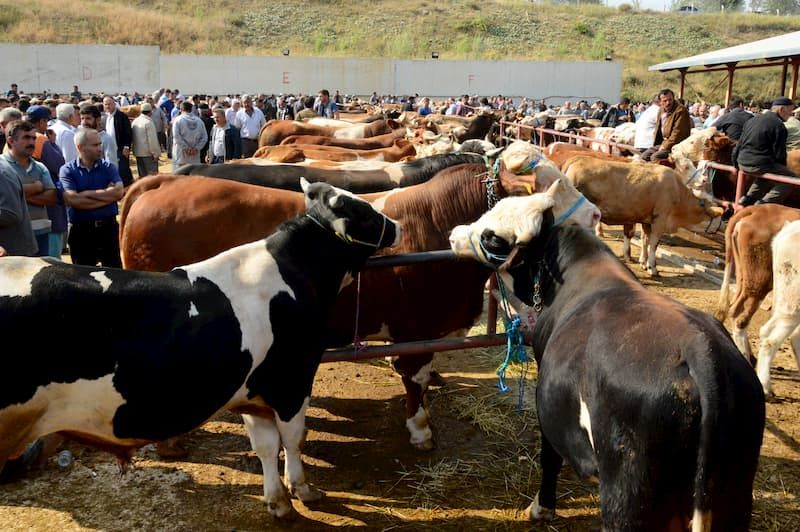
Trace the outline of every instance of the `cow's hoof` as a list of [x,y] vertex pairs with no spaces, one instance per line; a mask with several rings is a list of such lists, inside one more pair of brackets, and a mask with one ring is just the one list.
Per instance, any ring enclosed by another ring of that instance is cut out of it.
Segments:
[[435,446],[433,439],[429,439],[416,442],[412,441],[411,443],[416,450],[426,452],[433,450]]
[[646,268],[651,277],[660,277],[660,275],[658,271],[654,268],[652,269]]
[[290,488],[290,492],[296,497],[303,502],[306,503],[318,501],[324,497],[324,493],[320,490],[308,483],[305,483],[300,485]]
[[430,379],[428,383],[428,387],[444,387],[447,383],[447,382],[438,371],[432,370],[430,373]]
[[274,500],[266,502],[268,513],[277,519],[284,520],[296,520],[297,514],[288,498],[282,495]]
[[777,397],[772,390],[765,390],[764,393],[765,401],[769,403],[776,403],[778,402]]
[[172,438],[155,443],[155,448],[158,455],[163,458],[182,458],[188,456],[188,449],[184,446],[179,438]]
[[534,500],[530,505],[527,510],[530,521],[551,521],[556,518],[555,509],[546,508],[539,505],[538,492]]

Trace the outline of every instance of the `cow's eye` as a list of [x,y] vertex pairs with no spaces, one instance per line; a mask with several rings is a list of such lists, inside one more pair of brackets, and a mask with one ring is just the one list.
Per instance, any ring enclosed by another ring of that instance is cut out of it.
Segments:
[[494,254],[501,255],[508,255],[511,251],[511,246],[507,240],[497,235],[490,229],[485,229],[481,235],[481,243],[486,250]]

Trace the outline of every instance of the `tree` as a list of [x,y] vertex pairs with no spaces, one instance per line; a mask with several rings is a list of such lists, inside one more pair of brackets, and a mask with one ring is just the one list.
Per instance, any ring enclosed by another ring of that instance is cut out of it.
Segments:
[[800,14],[800,0],[751,0],[750,4],[750,8],[755,11],[760,11],[774,14],[787,15]]

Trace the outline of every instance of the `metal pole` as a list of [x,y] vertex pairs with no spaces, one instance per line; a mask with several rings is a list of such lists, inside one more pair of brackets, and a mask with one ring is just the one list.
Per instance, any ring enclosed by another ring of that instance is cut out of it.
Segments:
[[680,75],[679,99],[684,100],[685,80],[687,70],[685,69],[679,69]]
[[782,70],[780,95],[786,95],[787,76],[788,70],[789,62],[788,58],[784,58],[783,63]]
[[420,341],[380,346],[369,346],[359,351],[355,351],[351,348],[329,350],[324,353],[321,360],[323,363],[345,361],[354,361],[391,356],[411,356],[434,352],[468,349],[505,345],[507,340],[505,334],[494,334],[460,338],[446,338],[435,340]]
[[797,96],[798,76],[798,72],[800,65],[800,58],[796,57],[792,59],[792,85],[789,97],[794,100]]
[[730,107],[730,103],[732,98],[733,90],[733,83],[734,79],[735,65],[728,65],[728,82],[727,86],[726,95],[725,105],[726,109]]
[[739,200],[743,194],[744,179],[745,173],[740,170],[738,171],[737,180],[736,192],[735,196],[734,209],[737,210],[741,208],[739,204]]
[[489,289],[487,315],[487,334],[496,334],[497,310],[497,302],[492,293],[493,290],[497,288],[497,280],[495,275],[491,275],[489,281]]

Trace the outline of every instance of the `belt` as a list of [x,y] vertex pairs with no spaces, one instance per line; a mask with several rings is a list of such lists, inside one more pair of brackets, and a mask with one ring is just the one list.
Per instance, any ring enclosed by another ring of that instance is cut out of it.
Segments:
[[97,219],[89,220],[82,220],[74,222],[72,225],[77,226],[91,226],[96,228],[108,226],[116,223],[116,217],[110,217],[106,218]]

